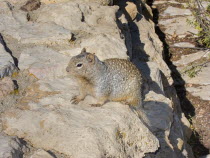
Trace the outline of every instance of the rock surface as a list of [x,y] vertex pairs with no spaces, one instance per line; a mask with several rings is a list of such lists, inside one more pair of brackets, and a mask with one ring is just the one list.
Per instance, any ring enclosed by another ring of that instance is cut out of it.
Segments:
[[3,158],[18,158],[22,156],[23,155],[23,151],[24,147],[20,142],[20,140],[16,137],[12,137],[6,136],[1,133],[0,134],[0,157]]
[[14,84],[12,80],[10,79],[12,78],[6,77],[1,80],[0,81],[0,100],[5,96],[14,91]]
[[16,65],[15,67],[14,61],[10,54],[7,52],[6,51],[4,47],[1,43],[1,36],[0,39],[0,78],[2,78],[6,76],[11,75],[16,69]]
[[[148,6],[140,4],[140,1],[136,3],[128,2],[127,11],[132,20],[127,19],[122,7],[125,7],[126,1],[120,1],[119,6],[107,6],[114,3],[112,0],[103,0],[99,1],[93,0],[55,0],[51,1],[47,0],[41,0],[41,6],[34,9],[29,9],[29,12],[21,11],[20,7],[26,4],[27,0],[8,0],[12,9],[4,2],[0,2],[3,7],[0,13],[0,29],[5,42],[11,50],[12,54],[17,55],[20,72],[17,76],[24,72],[25,80],[16,80],[20,94],[17,94],[17,100],[16,104],[2,110],[0,114],[2,129],[6,134],[18,137],[24,139],[27,143],[32,145],[34,153],[29,153],[33,158],[45,155],[50,157],[47,151],[53,151],[55,155],[59,153],[64,155],[64,157],[91,158],[106,157],[118,157],[122,158],[126,157],[139,158],[146,156],[161,158],[173,157],[181,158],[189,152],[183,131],[181,117],[178,111],[180,105],[172,99],[176,94],[172,91],[172,84],[171,73],[163,58],[163,46],[155,32],[154,23],[142,14]],[[97,102],[92,96],[87,96],[85,100],[76,105],[71,104],[70,99],[79,93],[76,81],[66,74],[66,66],[72,56],[79,54],[84,46],[88,52],[95,53],[101,61],[110,58],[117,58],[130,59],[137,65],[144,75],[145,79],[144,100],[144,109],[140,111],[136,111],[127,105],[115,102],[109,102],[100,107],[92,107],[89,105]],[[21,86],[22,82],[26,82],[25,86]],[[167,89],[171,89],[170,95]],[[30,78],[34,79],[32,82]]]
[[[27,94],[28,98],[23,98],[19,105],[22,110],[12,109],[6,112],[3,116],[3,127],[7,127],[3,130],[10,135],[16,135],[28,141],[38,148],[42,148],[46,150],[54,150],[69,156],[78,157],[92,157],[113,156],[119,156],[126,157],[129,155],[132,157],[143,157],[144,153],[157,151],[159,145],[158,141],[155,137],[129,108],[130,107],[117,103],[108,103],[99,108],[94,108],[87,104],[93,103],[92,98],[86,98],[83,102],[78,105],[72,105],[69,100],[75,93],[78,93],[77,87],[74,82],[67,78],[45,82],[43,81],[38,81]],[[36,97],[35,93],[39,93],[40,95]],[[123,144],[125,151],[121,150]],[[24,125],[28,123],[28,127]]]
[[184,15],[190,15],[193,13],[188,9],[182,9],[174,7],[169,6],[163,13],[162,16],[169,16]]
[[31,158],[55,158],[52,156],[47,152],[41,149],[40,149],[38,150],[34,153],[34,154],[29,157]]

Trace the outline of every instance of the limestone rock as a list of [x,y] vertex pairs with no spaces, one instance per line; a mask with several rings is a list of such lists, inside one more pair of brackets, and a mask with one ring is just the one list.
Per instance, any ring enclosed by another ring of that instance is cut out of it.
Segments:
[[[187,19],[191,20],[194,18],[190,16],[185,16],[187,17],[178,17],[170,19],[165,20],[161,20],[160,19],[159,24],[164,25],[164,27],[167,29],[163,32],[170,35],[171,35],[171,36],[175,34],[176,35],[181,38],[186,36],[187,35],[191,33],[196,34],[198,33],[198,30],[194,28],[187,23]],[[181,28],[183,29],[180,29]]]
[[65,29],[62,27],[52,23],[29,23],[25,25],[16,30],[16,33],[13,34],[13,37],[20,41],[21,43],[28,44],[32,43],[33,44],[49,44],[47,45],[54,44],[59,44],[68,43],[72,36],[71,32],[70,31]]
[[[186,74],[182,74],[182,76],[185,82],[191,84],[205,85],[209,85],[210,83],[209,77],[209,73],[207,72],[210,72],[210,63],[209,63],[207,64],[206,65],[206,66],[202,68],[202,71],[198,73],[195,77],[191,78]],[[183,73],[181,72],[185,69],[183,68],[178,68],[179,72]]]
[[2,97],[3,98],[6,94],[7,95],[12,92],[14,91],[14,84],[12,80],[10,79],[12,78],[6,77],[1,80],[0,81],[0,101]]
[[175,43],[174,46],[181,47],[191,47],[189,48],[193,47],[191,48],[195,47],[195,45],[188,42],[178,42],[180,43]]
[[[145,153],[154,152],[158,149],[159,144],[157,139],[140,120],[138,117],[128,106],[118,103],[111,102],[107,103],[101,107],[92,107],[88,104],[94,103],[93,97],[86,97],[85,100],[77,105],[72,105],[69,98],[78,93],[77,87],[74,81],[68,78],[63,79],[59,79],[47,81],[40,80],[36,85],[30,87],[30,92],[27,93],[26,96],[19,105],[19,109],[11,109],[4,113],[3,118],[3,126],[6,133],[10,135],[15,135],[28,141],[35,147],[47,150],[53,150],[64,154],[68,156],[92,158],[104,157],[126,157],[130,156],[134,158],[143,157]],[[167,126],[163,125],[163,129]]]
[[209,100],[210,102],[210,93],[209,88],[210,90],[210,85],[204,85],[206,86],[201,86],[194,88],[196,87],[188,87],[186,88],[188,92],[189,92],[194,96],[198,96],[203,100]]
[[182,9],[170,6],[163,12],[162,16],[169,16],[184,15],[192,15],[192,12],[188,9]]
[[20,141],[17,137],[12,137],[4,135],[1,132],[0,135],[0,157],[3,158],[18,158],[22,156],[23,154],[23,148],[24,148]]
[[70,58],[55,51],[49,48],[48,48],[41,46],[35,46],[35,47],[24,49],[21,54],[19,61],[19,67],[21,70],[28,69],[30,73],[39,79],[48,79],[66,75],[66,67]]
[[152,91],[151,91],[145,96],[144,111],[140,113],[142,113],[143,118],[145,118],[144,122],[145,121],[153,132],[160,130],[160,129],[164,131],[170,128],[172,120],[173,120],[172,111],[172,106],[171,101],[161,94],[156,94]]
[[[31,14],[33,20],[39,22],[54,22],[58,25],[62,26],[72,31],[77,31],[75,30],[83,31],[95,34],[102,33],[119,33],[115,30],[117,30],[116,18],[115,13],[117,12],[118,8],[117,6],[110,7],[106,6],[100,6],[99,4],[95,3],[91,5],[87,3],[66,2],[64,6],[62,3],[58,3],[47,5],[35,11]],[[103,13],[106,12],[106,14]]]
[[42,3],[47,4],[57,3],[70,2],[68,1],[75,2],[85,2],[83,1],[88,2],[94,2],[98,3],[102,5],[113,5],[113,0],[41,0]]
[[41,5],[41,4],[40,0],[31,0],[27,1],[27,3],[23,6],[21,8],[22,10],[27,11],[32,11],[38,9]]
[[173,64],[177,66],[186,65],[195,61],[203,57],[204,59],[204,57],[208,57],[210,53],[210,52],[203,51],[199,51],[199,52],[187,55],[182,55],[180,60],[173,62]]
[[126,2],[126,4],[127,4],[125,8],[126,11],[129,15],[131,20],[134,20],[136,17],[138,13],[138,11],[136,5],[132,2]]
[[35,152],[34,154],[29,157],[31,158],[55,158],[52,156],[47,152],[41,149],[40,149],[36,151]]
[[95,35],[95,36],[88,39],[82,41],[80,45],[82,49],[83,48],[86,47],[88,52],[94,53],[98,56],[100,60],[104,60],[110,58],[119,58],[126,59],[128,58],[127,54],[127,50],[125,44],[124,45],[124,40],[107,34],[102,34],[98,35]]
[[2,39],[0,35],[0,78],[2,78],[6,76],[11,75],[16,69],[16,65],[15,67],[14,61],[11,55],[7,52],[6,51],[4,47],[1,43],[2,43]]

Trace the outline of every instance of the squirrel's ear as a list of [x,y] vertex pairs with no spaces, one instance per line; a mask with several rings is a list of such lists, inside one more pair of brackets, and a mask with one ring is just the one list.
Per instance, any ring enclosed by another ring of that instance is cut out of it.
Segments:
[[86,56],[87,61],[93,63],[95,62],[95,55],[94,55],[90,53]]
[[81,53],[85,53],[86,52],[86,48],[83,48],[81,51]]

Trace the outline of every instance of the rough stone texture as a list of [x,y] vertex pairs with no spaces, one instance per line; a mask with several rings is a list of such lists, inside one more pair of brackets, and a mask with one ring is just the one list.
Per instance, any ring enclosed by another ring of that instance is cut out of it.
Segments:
[[192,12],[188,9],[182,9],[170,6],[163,12],[162,16],[169,16],[184,15],[192,15]]
[[30,158],[55,158],[52,156],[47,152],[41,149],[40,149],[36,151],[35,151],[33,155],[30,156]]
[[65,76],[66,74],[66,67],[69,61],[69,60],[68,56],[63,55],[49,48],[41,46],[34,46],[36,47],[28,48],[22,51],[19,61],[19,67],[21,70],[28,69],[30,73],[39,79],[47,79],[54,78],[60,76]]
[[136,17],[138,13],[137,7],[134,3],[130,2],[126,2],[127,5],[126,5],[125,9],[126,11],[129,15],[132,21],[133,20],[136,18]]
[[41,0],[41,2],[47,4],[57,3],[70,2],[68,1],[75,2],[94,2],[98,3],[102,5],[112,5],[113,4],[113,0]]
[[[66,155],[76,157],[92,157],[113,156],[128,157],[128,155],[138,158],[143,157],[144,153],[157,151],[159,145],[158,141],[154,135],[146,128],[136,115],[132,112],[128,106],[117,103],[108,103],[99,108],[94,108],[89,105],[94,100],[90,97],[86,99],[77,106],[70,104],[69,99],[76,93],[78,93],[77,87],[74,82],[67,78],[65,79],[59,79],[45,82],[40,80],[39,85],[34,85],[28,93],[26,98],[21,102],[19,106],[22,110],[12,109],[6,112],[3,117],[3,126],[6,133],[10,135],[15,135],[31,142],[33,146],[47,150],[54,150],[65,154]],[[33,95],[37,93],[40,94],[38,99]],[[32,96],[34,101],[29,100]],[[27,102],[27,104],[21,104]],[[122,147],[124,148],[122,152]]]
[[6,51],[4,47],[1,43],[2,43],[2,39],[0,35],[0,78],[2,78],[6,76],[11,75],[16,69],[16,65],[15,67],[14,61],[10,54],[7,52]]
[[209,56],[210,52],[204,51],[199,51],[199,52],[187,55],[182,55],[180,60],[176,61],[173,62],[173,64],[177,66],[188,65],[188,64],[193,62],[203,57],[204,58]]
[[180,43],[175,43],[174,46],[181,47],[191,47],[189,48],[193,47],[191,48],[195,47],[195,45],[188,42],[178,42]]
[[198,96],[203,100],[209,100],[210,102],[210,85],[204,85],[206,86],[201,86],[194,88],[196,87],[188,87],[186,88],[188,92],[189,92],[194,96]]
[[[198,30],[197,30],[191,26],[187,23],[187,19],[192,20],[192,17],[190,16],[187,16],[183,17],[178,17],[170,19],[164,20],[159,21],[159,24],[164,25],[164,27],[167,29],[163,32],[170,35],[174,35],[174,34],[181,38],[181,37],[185,37],[187,35],[192,33],[196,35],[198,32]],[[180,29],[181,28],[183,29]]]
[[[210,83],[209,77],[209,73],[207,72],[210,72],[210,63],[206,64],[206,66],[202,68],[202,71],[198,73],[195,77],[191,78],[186,74],[183,74],[182,72],[182,77],[186,83],[191,84],[205,85],[209,85]],[[181,73],[184,69],[182,67],[177,69],[180,71]]]
[[[32,17],[32,19],[38,22],[54,22],[59,25],[72,31],[77,31],[75,30],[84,31],[95,34],[102,33],[117,33],[116,31],[117,25],[115,21],[116,17],[115,14],[118,8],[117,6],[110,7],[106,6],[100,6],[100,5],[96,3],[92,3],[92,6],[88,3],[87,3],[66,2],[64,6],[62,3],[58,3],[47,5],[33,12]],[[106,14],[103,13],[106,12]]]
[[[147,17],[142,15],[143,10],[151,12],[142,7],[141,0],[135,3],[136,7],[132,4],[130,15],[134,21],[129,21],[123,13],[117,6],[102,6],[114,2],[110,0],[95,1],[97,0],[67,0],[56,0],[52,1],[42,0],[41,7],[28,13],[28,20],[26,12],[19,11],[20,7],[26,3],[26,1],[8,0],[14,5],[14,9],[10,9],[7,5],[0,3],[4,5],[0,18],[0,30],[4,36],[7,43],[12,43],[22,47],[12,49],[13,53],[21,52],[18,65],[21,71],[25,69],[29,71],[28,77],[35,77],[39,79],[28,86],[24,88],[24,93],[17,105],[12,108],[7,108],[1,116],[3,129],[8,135],[15,135],[31,143],[33,147],[48,151],[48,150],[59,153],[63,153],[65,157],[98,157],[123,157],[141,158],[147,153],[151,153],[150,157],[163,158],[173,157],[182,158],[183,153],[187,154],[185,141],[179,115],[175,112],[173,108],[180,105],[173,103],[166,90],[173,82],[170,75],[170,71],[163,59],[163,46],[155,32],[154,25]],[[91,107],[90,104],[95,103],[95,99],[89,96],[77,105],[72,105],[70,102],[71,97],[79,93],[77,83],[66,75],[65,69],[71,57],[78,54],[84,46],[88,52],[95,53],[101,60],[109,58],[128,58],[127,53],[134,62],[142,71],[145,75],[145,83],[148,88],[145,88],[145,109],[141,111],[136,111],[126,105],[114,102],[109,102],[101,107]]]
[[16,30],[14,30],[14,34],[11,36],[14,38],[21,42],[21,43],[28,44],[32,43],[37,44],[51,44],[55,43],[57,44],[68,43],[72,37],[72,35],[70,31],[63,28],[63,27],[56,25],[52,23],[27,23],[27,24],[23,26]]
[[[137,54],[133,57],[139,58],[144,61],[150,60],[155,62],[160,70],[161,70],[168,79],[170,78],[170,70],[166,64],[163,59],[163,54],[162,56],[163,51],[163,47],[161,42],[156,34],[155,35],[154,25],[149,22],[143,17],[142,18],[139,22],[137,19],[136,23],[131,26],[131,35],[133,39],[133,51],[134,55]],[[140,34],[137,33],[140,32]],[[140,43],[138,42],[141,41]],[[173,81],[168,81],[171,82]]]
[[2,98],[10,93],[14,91],[14,84],[12,80],[10,79],[12,78],[6,77],[1,80],[0,81],[0,101],[1,99]]
[[20,140],[16,137],[12,137],[4,135],[1,132],[0,135],[0,158],[18,158],[22,156],[23,154],[23,150],[25,147],[21,144]]

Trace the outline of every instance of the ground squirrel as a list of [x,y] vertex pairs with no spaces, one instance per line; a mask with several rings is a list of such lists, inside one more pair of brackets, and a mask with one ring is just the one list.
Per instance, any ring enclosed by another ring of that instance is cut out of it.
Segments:
[[82,100],[88,95],[90,95],[96,98],[98,102],[98,106],[103,104],[107,101],[117,101],[125,103],[129,105],[142,107],[142,98],[141,94],[142,88],[142,76],[140,72],[136,67],[136,66],[129,61],[125,59],[119,59],[115,58],[102,61],[99,60],[98,57],[93,54],[86,52],[85,48],[83,48],[82,52],[78,55],[71,58],[66,70],[69,74],[76,78],[77,82],[78,80],[80,95],[74,96],[71,100],[73,104],[77,104]]

